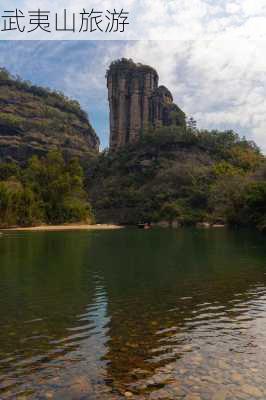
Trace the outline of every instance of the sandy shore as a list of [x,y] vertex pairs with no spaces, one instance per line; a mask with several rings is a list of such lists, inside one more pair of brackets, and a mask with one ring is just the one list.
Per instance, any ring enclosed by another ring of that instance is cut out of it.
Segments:
[[60,231],[79,230],[111,230],[124,228],[122,226],[109,224],[96,224],[92,225],[80,224],[69,224],[67,225],[44,225],[32,227],[21,227],[2,229],[2,231]]

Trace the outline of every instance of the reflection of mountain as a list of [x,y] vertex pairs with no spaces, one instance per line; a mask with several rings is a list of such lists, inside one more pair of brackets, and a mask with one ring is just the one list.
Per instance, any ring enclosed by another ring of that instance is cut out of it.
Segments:
[[[265,266],[266,252],[262,237],[252,233],[193,229],[189,230],[126,230],[110,232],[81,232],[26,234],[0,238],[0,309],[1,319],[0,342],[0,375],[8,377],[17,375],[17,383],[27,384],[41,391],[52,385],[53,390],[65,391],[76,390],[74,397],[78,399],[78,389],[94,400],[102,389],[101,399],[108,398],[108,390],[113,390],[113,397],[129,388],[137,393],[144,382],[150,382],[145,390],[158,390],[169,377],[168,373],[163,376],[164,382],[155,379],[158,369],[165,370],[197,349],[218,357],[219,352],[240,351],[252,340],[249,330],[250,322],[260,314],[259,298],[265,291]],[[55,384],[54,377],[60,374],[60,381]],[[218,339],[221,347],[215,347]],[[78,384],[70,384],[78,378]]]
[[65,364],[65,359],[68,353],[79,350],[80,342],[90,336],[97,324],[94,318],[95,309],[100,309],[97,287],[97,282],[90,267],[90,236],[85,234],[75,234],[70,232],[66,234],[48,233],[26,234],[3,236],[0,242],[0,311],[1,319],[0,342],[0,375],[10,378],[16,377],[16,384],[23,380],[23,376],[29,376],[26,380],[48,367],[60,370]]
[[[225,231],[158,231],[134,231],[118,232],[114,235],[107,235],[101,239],[101,250],[97,257],[102,269],[108,295],[108,315],[110,315],[108,349],[105,359],[109,361],[108,366],[108,376],[115,386],[124,391],[126,384],[138,381],[141,376],[152,377],[156,368],[164,366],[177,359],[188,349],[190,350],[207,340],[212,341],[218,336],[231,335],[231,329],[242,331],[249,324],[240,317],[248,312],[250,301],[256,298],[256,290],[250,291],[258,285],[265,283],[264,264],[266,253],[261,239],[245,233],[232,233]],[[232,346],[236,349],[244,343],[227,339],[228,343],[222,348],[226,352],[226,346]],[[97,251],[97,245],[93,243],[92,252]]]

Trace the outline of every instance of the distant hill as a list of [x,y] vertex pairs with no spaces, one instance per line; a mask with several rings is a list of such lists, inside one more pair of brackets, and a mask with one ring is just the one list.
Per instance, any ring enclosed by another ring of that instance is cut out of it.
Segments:
[[44,88],[32,85],[32,84],[13,77],[4,69],[0,69],[0,161],[16,161],[23,162],[33,155],[44,155],[49,151],[55,149],[60,149],[66,158],[75,156],[81,159],[86,159],[90,153],[98,153],[99,140],[87,117],[86,113],[81,109],[78,102],[71,100],[60,93]]

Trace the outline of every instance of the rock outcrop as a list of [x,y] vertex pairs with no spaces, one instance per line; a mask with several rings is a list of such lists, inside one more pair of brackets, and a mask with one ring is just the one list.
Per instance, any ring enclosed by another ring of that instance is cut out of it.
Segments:
[[17,161],[23,164],[31,155],[42,155],[53,149],[60,149],[66,157],[77,157],[85,160],[91,153],[98,153],[99,144],[99,140],[88,119],[86,113],[82,111],[78,103],[65,97],[61,94],[14,79],[6,72],[6,71],[0,70],[0,161]]
[[141,64],[135,64],[132,60],[122,59],[112,63],[107,72],[107,78],[108,96],[110,111],[110,148],[115,149],[122,147],[128,143],[133,143],[138,141],[141,135],[145,134],[146,131],[150,131],[161,126],[174,125],[185,126],[185,115],[176,104],[173,103],[173,98],[171,92],[164,86],[158,86],[159,77],[155,69],[149,66]]

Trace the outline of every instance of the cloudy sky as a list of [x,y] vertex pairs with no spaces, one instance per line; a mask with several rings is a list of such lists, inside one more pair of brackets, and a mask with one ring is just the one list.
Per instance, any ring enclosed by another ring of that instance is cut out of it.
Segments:
[[105,72],[110,62],[118,57],[128,57],[137,62],[143,62],[154,66],[159,73],[160,83],[169,87],[173,94],[175,102],[189,115],[196,119],[200,128],[233,129],[250,139],[255,140],[266,153],[266,41],[241,39],[233,40],[214,40],[143,41],[0,41],[0,64],[21,77],[34,83],[63,91],[67,95],[78,100],[89,116],[91,122],[100,137],[103,149],[108,145],[108,110]]
[[[73,12],[78,16],[83,9],[88,12],[92,9],[103,11],[116,9],[118,11],[123,9],[129,13],[129,19],[130,23],[126,28],[125,32],[120,35],[116,33],[109,35],[96,32],[87,34],[81,33],[55,32],[52,28],[52,34],[48,34],[39,29],[29,35],[26,29],[24,34],[13,31],[4,33],[0,28],[0,37],[10,39],[14,38],[33,39],[47,38],[52,39],[70,39],[74,37],[81,39],[112,38],[141,40],[146,39],[160,40],[165,39],[191,40],[200,39],[237,39],[241,38],[252,39],[266,39],[266,0],[135,0],[82,0],[34,0],[0,0],[0,16],[4,15],[4,10],[13,10],[17,8],[25,14],[25,22],[28,18],[27,12],[37,10],[50,11],[49,21],[54,25],[56,11],[59,18],[65,8],[69,17]],[[1,26],[3,26],[1,17]]]

